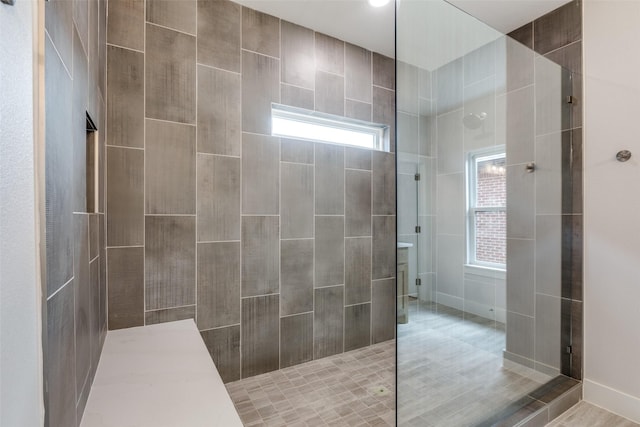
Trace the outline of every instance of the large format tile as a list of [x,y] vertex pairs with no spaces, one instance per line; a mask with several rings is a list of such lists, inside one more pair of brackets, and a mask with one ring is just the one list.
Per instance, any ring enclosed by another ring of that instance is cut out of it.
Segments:
[[145,12],[145,4],[144,0],[110,0],[108,6],[107,43],[132,49],[140,50],[144,50]]
[[315,110],[326,113],[343,116],[344,114],[345,77],[321,71],[317,71],[315,81]]
[[372,84],[378,86],[389,89],[395,90],[395,64],[394,59],[374,52],[372,56]]
[[345,45],[344,41],[337,39],[321,33],[315,32],[315,43],[316,69],[322,71],[340,75],[344,75],[345,71]]
[[140,247],[132,248],[108,248],[107,253],[107,277],[109,289],[108,296],[108,327],[111,330],[145,325],[144,315],[144,248]]
[[314,148],[315,144],[311,141],[298,140],[281,138],[281,161],[286,162],[308,164],[314,165]]
[[199,65],[197,69],[198,75],[198,86],[197,90],[198,98],[197,112],[198,138],[198,152],[234,156],[240,156],[241,149],[241,75]]
[[202,330],[201,334],[209,352],[224,383],[240,380],[240,325],[203,331]]
[[344,283],[344,217],[340,216],[316,216],[315,221],[315,253],[314,269],[315,287],[339,285]]
[[345,46],[345,94],[346,98],[369,103],[372,102],[372,65],[371,52],[360,47],[347,43]]
[[344,148],[340,146],[319,143],[315,143],[315,213],[319,215],[344,215]]
[[242,216],[242,296],[245,297],[278,293],[279,289],[279,264],[280,260],[279,249],[279,221],[277,216]]
[[460,173],[464,171],[465,165],[465,160],[463,152],[464,131],[463,124],[463,110],[459,109],[437,117],[437,127],[438,131],[437,148],[438,157],[437,162],[439,174]]
[[240,43],[241,37],[241,5],[227,0],[214,1],[198,0],[197,5],[197,20],[198,24],[197,33],[198,40],[197,55],[197,62],[225,70],[240,72],[241,68],[241,47]]
[[439,234],[462,235],[465,233],[465,212],[466,206],[465,181],[465,177],[463,173],[456,173],[454,174],[442,175],[438,176],[437,185],[437,202],[436,200],[437,213],[436,220]]
[[562,235],[561,227],[562,225],[562,219],[560,215],[536,215],[535,272],[535,285],[536,291],[549,295],[561,297]]
[[150,311],[145,312],[145,325],[151,325],[161,323],[172,322],[182,320],[193,319],[195,322],[196,316],[196,306],[194,305],[165,309]]
[[244,6],[242,9],[242,48],[251,51],[275,57],[280,57],[280,20],[275,17]]
[[279,72],[280,64],[278,59],[243,50],[242,55],[242,131],[267,135],[271,135],[271,104],[280,102],[280,85]]
[[195,248],[195,217],[183,216],[146,216],[145,221],[145,309],[152,310],[195,304],[196,257]]
[[[49,296],[71,279],[73,266],[73,249],[72,242],[73,232],[72,211],[73,207],[72,192],[72,163],[73,159],[72,108],[70,96],[72,89],[72,82],[57,54],[53,45],[47,39],[46,46],[45,65],[47,72],[45,77],[46,97],[45,172],[46,242],[46,251],[47,295]],[[59,0],[54,3],[66,3]]]
[[243,378],[279,369],[279,342],[277,338],[279,334],[279,295],[268,295],[242,299],[241,345],[242,359],[241,373]]
[[218,241],[239,240],[241,223],[240,212],[240,177],[241,162],[239,158],[198,154],[197,164],[198,168],[197,197],[197,217],[198,241]]
[[107,226],[107,246],[125,246],[142,245],[144,241],[144,152],[140,150],[112,147],[107,147],[107,206],[106,210]]
[[196,34],[197,10],[197,0],[182,0],[178,1],[172,0],[146,0],[146,21],[176,30],[195,35]]
[[372,182],[371,172],[366,171],[346,170],[345,173],[345,237],[367,236],[371,236],[371,215],[372,205],[371,194]]
[[391,215],[395,214],[396,208],[396,165],[395,156],[390,153],[379,151],[372,151],[372,167],[373,215]]
[[541,294],[536,294],[535,321],[535,345],[534,352],[536,361],[558,369],[560,368],[562,347],[561,346],[561,302],[560,298]]
[[463,97],[463,58],[460,58],[437,69],[436,74],[436,89],[435,93],[437,101],[437,112],[439,115],[462,107]]
[[516,239],[507,239],[507,308],[509,311],[529,316],[534,316],[535,299],[534,295],[535,289],[534,274],[535,264],[534,251],[535,242],[532,240]]
[[526,172],[525,165],[515,165],[507,167],[507,217],[507,237],[514,238],[532,239],[534,237],[535,221],[535,173]]
[[372,242],[371,238],[347,238],[345,241],[345,304],[349,305],[367,302],[371,300],[371,254]]
[[582,2],[579,0],[575,0],[539,18],[534,21],[534,50],[538,53],[543,54],[581,39],[582,35]]
[[281,21],[282,50],[281,55],[282,62],[281,67],[281,82],[309,89],[315,89],[315,67],[314,44],[314,32],[307,28],[285,21]]
[[198,309],[197,318],[198,329],[203,330],[240,323],[240,242],[220,242],[218,243],[199,243],[197,247],[197,305]]
[[395,337],[396,284],[395,278],[381,280],[374,280],[372,283],[372,302],[371,306],[372,328],[372,344],[374,344],[391,339]]
[[74,344],[74,289],[73,282],[69,282],[64,288],[47,301],[47,341],[46,354],[48,368],[45,372],[48,389],[48,401],[46,417],[50,426],[76,426],[76,396],[75,392],[76,382],[76,366]]
[[370,302],[365,304],[353,305],[345,307],[345,351],[349,351],[370,345],[371,341],[371,306]]
[[352,169],[368,170],[372,170],[372,150],[352,147],[345,147],[345,168]]
[[396,114],[395,95],[394,91],[374,86],[373,89],[372,114],[372,122],[386,125],[390,127],[389,132],[389,151],[394,152],[395,150],[395,118]]
[[396,220],[395,216],[374,216],[372,223],[373,224],[372,231],[373,238],[372,241],[372,279],[378,279],[395,277],[395,273],[396,265],[395,261],[396,239]]
[[280,167],[281,169],[281,212],[281,238],[304,238],[313,237],[314,203],[314,166],[289,163],[282,163]]
[[313,280],[314,250],[314,243],[313,239],[307,239],[303,240],[281,240],[281,254],[280,261],[281,279],[280,283],[281,303],[280,313],[282,316],[313,311],[313,292],[314,284]]
[[74,277],[73,284],[74,288],[75,328],[76,391],[78,398],[89,372],[91,361],[91,337],[92,297],[92,290],[90,281],[88,225],[88,214],[74,214]]
[[509,311],[507,311],[506,334],[506,351],[528,359],[533,359],[534,355],[534,318]]
[[[83,50],[78,36],[78,32],[74,30],[74,39],[73,56],[74,70],[72,88],[72,124],[71,129],[73,137],[73,161],[72,165],[73,175],[72,179],[73,185],[73,212],[87,212],[87,185],[91,184],[87,181],[87,136],[86,127],[83,123],[86,119],[88,107],[87,103],[88,99],[88,66],[87,57]],[[79,2],[74,2],[74,8]],[[87,5],[84,4],[85,10]]]
[[345,99],[345,117],[349,118],[368,122],[372,122],[372,104],[356,101],[349,99]]
[[315,290],[314,313],[314,358],[316,359],[343,352],[344,322],[344,286],[333,286]]
[[188,35],[147,23],[146,30],[145,73],[145,117],[184,123],[195,124],[196,110],[196,38]]
[[283,83],[281,86],[281,103],[284,105],[292,106],[309,110],[314,110],[314,103],[315,93],[312,89],[307,89]]
[[279,177],[279,167],[280,151],[278,138],[262,135],[243,133],[242,180],[242,214],[278,215],[279,211],[279,192],[280,188]]
[[145,213],[152,214],[196,214],[196,130],[194,126],[151,120],[146,120],[145,155]]
[[536,113],[534,88],[529,86],[519,90],[507,93],[506,133],[507,143],[506,149],[507,157],[507,164],[511,165],[534,161],[535,153],[535,135]]
[[73,18],[74,18],[73,1],[69,0],[55,0],[45,4],[45,14],[44,18],[45,24],[45,28],[51,41],[55,45],[60,58],[68,70],[72,70],[73,44],[73,32],[74,27]]
[[304,313],[304,314],[282,317],[280,320],[280,368],[284,368],[302,363],[307,362],[313,359],[313,313]]
[[397,83],[396,95],[397,105],[397,110],[404,113],[417,114],[418,112],[418,105],[419,83],[418,68],[405,62],[397,61],[396,68],[397,75],[396,79]]
[[437,235],[437,270],[438,275],[437,279],[437,292],[460,298],[463,298],[463,285],[464,283],[463,266],[465,262],[465,240],[463,235]]

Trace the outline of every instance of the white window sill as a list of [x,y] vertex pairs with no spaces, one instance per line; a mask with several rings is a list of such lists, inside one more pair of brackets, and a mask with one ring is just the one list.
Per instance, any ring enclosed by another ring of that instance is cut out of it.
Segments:
[[471,264],[465,264],[464,267],[465,273],[467,273],[481,276],[486,277],[500,279],[506,279],[506,269],[499,269],[501,268],[483,266]]

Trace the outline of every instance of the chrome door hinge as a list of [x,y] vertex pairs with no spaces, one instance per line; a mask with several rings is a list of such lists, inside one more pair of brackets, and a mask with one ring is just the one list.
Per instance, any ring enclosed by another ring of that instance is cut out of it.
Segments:
[[574,96],[570,95],[566,97],[566,102],[569,104],[575,104],[577,103],[577,99]]
[[566,353],[568,354],[572,354],[572,346],[567,346],[565,350]]
[[420,278],[416,278],[416,286],[421,286],[422,282],[421,284],[421,280]]
[[415,181],[420,181],[421,175],[418,173],[417,172],[414,176]]
[[415,233],[421,233],[421,227],[418,225],[416,225],[415,228]]

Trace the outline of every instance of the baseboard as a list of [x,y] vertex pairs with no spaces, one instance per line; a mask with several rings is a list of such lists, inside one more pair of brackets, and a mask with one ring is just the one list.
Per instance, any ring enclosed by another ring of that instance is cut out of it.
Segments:
[[595,405],[640,424],[640,398],[619,391],[598,383],[585,379],[583,384],[584,388],[584,400]]

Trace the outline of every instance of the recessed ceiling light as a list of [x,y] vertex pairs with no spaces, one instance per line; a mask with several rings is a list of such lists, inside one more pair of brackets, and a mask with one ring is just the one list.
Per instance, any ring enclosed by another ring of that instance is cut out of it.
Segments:
[[369,4],[374,7],[381,7],[389,3],[390,0],[368,0]]

